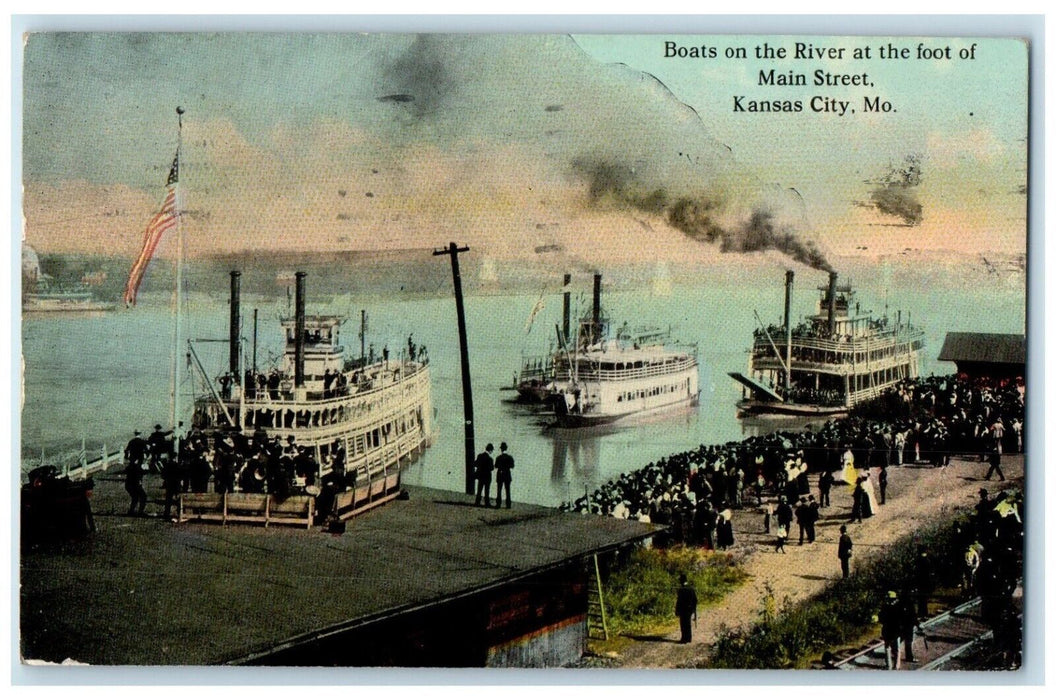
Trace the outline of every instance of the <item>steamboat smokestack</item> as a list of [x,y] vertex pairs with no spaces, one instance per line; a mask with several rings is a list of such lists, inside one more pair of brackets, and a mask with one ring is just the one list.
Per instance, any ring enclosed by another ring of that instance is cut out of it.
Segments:
[[791,329],[791,309],[794,272],[791,270],[786,271],[785,290],[784,323],[786,329]]
[[592,331],[591,344],[600,342],[601,338],[601,281],[602,277],[600,273],[594,273],[593,296]]
[[234,383],[241,384],[239,375],[240,343],[240,271],[230,271],[230,308],[229,331],[229,371],[234,378]]
[[836,312],[837,274],[834,270],[829,273],[829,286],[828,293],[829,297],[828,320],[828,328],[830,334],[834,334],[836,329],[836,322],[835,318]]
[[562,331],[563,341],[566,345],[568,343],[570,328],[570,292],[569,287],[571,280],[571,273],[565,273],[564,276],[563,287],[564,285],[562,316]]
[[305,376],[305,326],[306,322],[305,315],[305,272],[298,271],[295,275],[296,279],[295,298],[295,358],[294,366],[295,374],[294,378],[295,388],[303,388]]
[[791,318],[791,311],[794,273],[791,269],[786,271],[785,294],[785,301],[784,320],[786,336],[786,361],[785,382],[786,398],[790,389],[791,379],[792,333]]

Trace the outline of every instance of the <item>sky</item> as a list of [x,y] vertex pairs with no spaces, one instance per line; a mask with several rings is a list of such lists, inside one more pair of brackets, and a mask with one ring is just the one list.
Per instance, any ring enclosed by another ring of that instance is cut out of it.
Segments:
[[[136,254],[146,223],[164,195],[165,177],[179,141],[182,161],[180,191],[183,229],[190,256],[249,249],[358,250],[432,248],[456,239],[496,258],[525,259],[554,246],[585,261],[709,261],[726,254],[772,248],[813,267],[825,268],[831,255],[896,253],[907,248],[1016,255],[1026,251],[1027,45],[1015,39],[918,39],[734,36],[303,34],[52,34],[30,35],[24,50],[23,157],[25,240],[40,251]],[[793,52],[797,41],[843,58],[754,58],[760,44]],[[815,71],[866,76],[869,85],[813,86]],[[751,101],[799,101],[803,111],[791,113],[737,111]],[[804,74],[807,86],[760,86],[760,71]],[[668,42],[684,47],[714,47],[716,57],[664,57]],[[880,96],[893,111],[865,113],[863,98]],[[950,50],[951,59],[917,59],[920,47]],[[910,58],[879,59],[877,50],[889,44]],[[812,111],[811,98],[838,111],[846,113]],[[872,58],[854,60],[853,50],[869,46]],[[185,109],[180,139],[175,106]],[[174,247],[166,241],[158,254],[170,255]]]

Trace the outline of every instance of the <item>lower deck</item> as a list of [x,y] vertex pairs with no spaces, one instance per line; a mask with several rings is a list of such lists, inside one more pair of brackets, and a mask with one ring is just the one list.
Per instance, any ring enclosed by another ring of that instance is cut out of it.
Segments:
[[800,365],[793,365],[787,388],[784,368],[771,362],[752,363],[746,376],[735,373],[729,374],[743,385],[742,404],[761,406],[782,404],[812,406],[820,410],[795,412],[831,413],[835,409],[846,409],[878,396],[904,380],[919,377],[919,356],[915,353],[908,356],[901,356],[897,361],[876,366],[840,366],[804,368]]

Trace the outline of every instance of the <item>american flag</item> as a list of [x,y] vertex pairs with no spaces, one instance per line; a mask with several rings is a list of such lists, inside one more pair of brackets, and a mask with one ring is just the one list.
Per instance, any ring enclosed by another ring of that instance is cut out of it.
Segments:
[[167,190],[166,196],[159,210],[151,220],[145,230],[141,252],[132,266],[124,295],[125,306],[131,306],[135,305],[137,293],[147,267],[165,231],[177,224],[178,213],[176,207],[176,188],[179,172],[179,152],[175,156],[166,182]]

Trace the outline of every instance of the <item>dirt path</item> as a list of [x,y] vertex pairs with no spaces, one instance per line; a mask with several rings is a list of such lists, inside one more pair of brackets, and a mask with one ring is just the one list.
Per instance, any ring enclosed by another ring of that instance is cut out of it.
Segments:
[[[838,483],[832,490],[830,507],[822,509],[815,543],[798,546],[798,528],[793,524],[793,531],[784,553],[774,552],[775,536],[763,534],[762,513],[749,509],[735,513],[735,552],[749,576],[748,581],[716,606],[700,609],[692,644],[678,644],[677,624],[659,641],[635,641],[622,651],[617,662],[624,667],[669,668],[691,666],[704,660],[722,625],[733,627],[751,625],[758,620],[767,583],[771,586],[779,604],[787,598],[800,600],[818,593],[840,577],[840,566],[836,555],[839,526],[847,523],[851,507],[851,488]],[[1009,482],[984,481],[988,463],[955,459],[944,469],[921,466],[890,467],[887,501],[874,516],[861,523],[848,524],[848,532],[854,543],[852,571],[887,545],[914,532],[925,522],[946,517],[954,508],[970,508],[977,502],[979,488],[987,488],[993,498],[1003,487],[1022,486],[1023,455],[1006,455],[1001,465]]]

